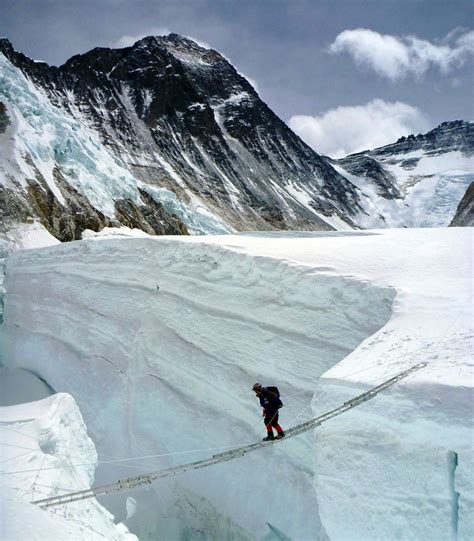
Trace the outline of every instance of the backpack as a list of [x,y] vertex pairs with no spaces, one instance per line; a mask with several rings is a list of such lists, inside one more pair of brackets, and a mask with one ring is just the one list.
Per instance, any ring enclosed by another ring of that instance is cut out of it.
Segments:
[[276,404],[278,409],[279,409],[284,406],[280,398],[280,393],[278,387],[274,386],[270,386],[265,388],[267,389],[267,390],[277,395],[277,399],[275,399],[275,406]]

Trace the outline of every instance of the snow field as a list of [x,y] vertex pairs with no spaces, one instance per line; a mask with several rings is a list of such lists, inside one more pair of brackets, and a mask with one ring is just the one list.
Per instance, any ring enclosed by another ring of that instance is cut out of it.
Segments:
[[[474,177],[474,158],[457,151],[448,152],[435,156],[419,150],[405,154],[398,154],[388,159],[378,159],[385,170],[391,173],[401,194],[401,199],[387,199],[379,194],[379,186],[366,178],[351,174],[339,165],[334,165],[335,169],[357,187],[365,197],[367,215],[360,214],[357,218],[357,223],[364,228],[387,227],[391,228],[404,227],[444,227],[449,225],[463,196]],[[418,159],[416,165],[411,168],[404,167],[400,164],[412,159]]]
[[[7,264],[5,318],[1,345],[9,366],[36,372],[56,390],[70,392],[78,402],[99,454],[133,457],[202,449],[205,451],[99,467],[97,481],[101,483],[206,456],[231,446],[257,440],[265,434],[257,400],[250,389],[255,381],[280,386],[285,404],[281,419],[284,427],[311,417],[311,400],[318,378],[388,321],[395,290],[339,275],[324,265],[303,266],[267,257],[250,257],[231,248],[174,239],[132,239],[83,241],[40,250],[17,253],[10,257]],[[238,461],[156,484],[131,494],[137,501],[136,514],[127,524],[142,535],[167,535],[211,529],[211,521],[220,525],[220,538],[249,536],[259,539],[267,532],[266,521],[295,539],[316,539],[322,532],[313,485],[313,439],[308,435]],[[126,495],[102,501],[120,517],[124,514]],[[241,237],[226,237],[228,243],[240,242]],[[183,511],[176,517],[176,506]]]

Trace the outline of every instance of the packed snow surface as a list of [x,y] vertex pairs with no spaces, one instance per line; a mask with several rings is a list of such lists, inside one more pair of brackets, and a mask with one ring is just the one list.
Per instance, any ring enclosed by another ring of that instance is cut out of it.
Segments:
[[100,456],[128,456],[127,462],[100,465],[96,480],[102,482],[207,456],[227,447],[257,440],[264,432],[251,386],[256,381],[280,387],[283,396],[282,425],[291,426],[339,404],[422,360],[429,365],[393,389],[316,430],[316,437],[302,436],[251,456],[103,501],[135,534],[157,538],[196,538],[199,532],[225,539],[269,538],[279,532],[293,539],[403,539],[471,539],[473,534],[472,364],[471,281],[472,229],[453,228],[334,233],[261,233],[218,237],[95,239],[13,254],[7,261],[5,316],[1,346],[5,364],[36,373],[57,391],[67,391],[76,398]]

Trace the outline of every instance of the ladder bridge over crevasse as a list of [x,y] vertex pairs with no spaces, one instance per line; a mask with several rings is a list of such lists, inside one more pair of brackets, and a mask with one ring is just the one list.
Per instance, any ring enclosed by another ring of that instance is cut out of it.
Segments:
[[419,363],[391,378],[379,385],[357,396],[338,407],[312,419],[287,430],[285,438],[271,441],[261,441],[239,447],[214,455],[209,458],[143,474],[118,481],[111,484],[42,499],[32,502],[43,508],[66,504],[94,497],[113,493],[129,491],[142,485],[150,484],[156,480],[211,466],[238,458],[266,446],[279,444],[295,436],[308,431],[337,416],[371,399],[381,392],[397,383],[412,373],[424,367],[428,363]]

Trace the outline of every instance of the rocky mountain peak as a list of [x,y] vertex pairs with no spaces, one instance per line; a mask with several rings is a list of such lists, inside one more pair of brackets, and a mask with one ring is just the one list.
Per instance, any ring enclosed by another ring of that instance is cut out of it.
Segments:
[[182,61],[192,63],[193,61],[202,62],[201,67],[211,66],[221,62],[227,63],[227,60],[219,53],[213,49],[207,48],[199,44],[188,38],[175,33],[171,33],[163,36],[148,36],[141,39],[131,46],[131,49],[148,49],[160,52],[166,50]]
[[474,154],[474,122],[459,120],[442,122],[441,124],[432,130],[424,134],[404,136],[398,139],[395,143],[369,151],[371,155],[398,154],[416,150],[421,150],[437,154],[459,150],[465,154],[470,155]]
[[13,49],[11,42],[5,37],[0,37],[0,51],[2,52],[7,49],[9,48]]
[[[59,159],[50,180],[53,193],[59,193],[70,181],[81,194],[81,184],[75,171],[78,157],[88,156],[91,151],[77,146],[88,145],[89,135],[77,139],[73,131],[86,129],[99,137],[104,150],[127,171],[127,189],[120,187],[120,177],[111,179],[101,176],[100,182],[110,183],[115,187],[111,191],[98,184],[104,222],[108,219],[126,220],[131,213],[148,215],[155,212],[152,201],[163,203],[164,209],[181,219],[191,230],[220,232],[234,229],[330,229],[342,223],[349,227],[357,226],[353,218],[361,209],[357,190],[290,130],[259,97],[248,81],[219,53],[176,34],[164,36],[148,36],[123,49],[96,48],[73,57],[59,67],[37,64],[4,43],[11,64],[30,80],[55,108],[46,114],[58,118],[64,114],[64,122],[57,121],[57,138],[51,148],[51,163]],[[118,204],[115,194],[125,191],[130,198],[130,185],[133,181],[139,184],[132,197],[133,205],[144,205],[148,211],[127,207],[122,196]],[[21,77],[9,68],[12,84],[18,84]],[[86,192],[94,199],[92,174]],[[30,187],[37,200],[43,192]],[[63,125],[75,125],[64,135]],[[54,186],[60,177],[62,187]],[[26,102],[18,102],[21,109]],[[17,114],[29,114],[29,110]]]

